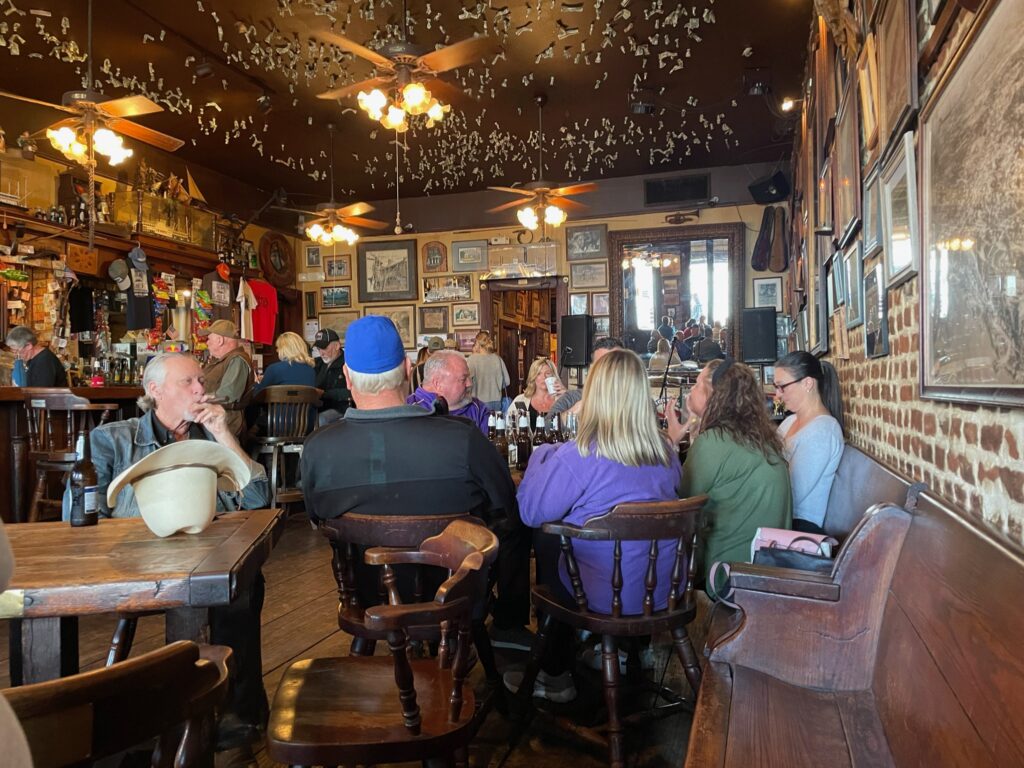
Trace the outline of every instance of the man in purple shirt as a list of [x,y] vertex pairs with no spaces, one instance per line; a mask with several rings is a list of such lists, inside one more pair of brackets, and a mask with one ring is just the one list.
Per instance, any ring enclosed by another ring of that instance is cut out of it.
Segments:
[[477,425],[484,435],[488,434],[488,409],[484,403],[471,395],[473,382],[466,359],[461,353],[453,350],[441,350],[433,354],[425,363],[423,383],[406,400],[407,404],[420,406],[433,412],[434,402],[441,396],[447,401],[449,415],[462,417]]

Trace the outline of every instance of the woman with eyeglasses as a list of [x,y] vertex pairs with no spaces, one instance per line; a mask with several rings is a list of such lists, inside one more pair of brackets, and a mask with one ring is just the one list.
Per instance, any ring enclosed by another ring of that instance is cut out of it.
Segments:
[[514,398],[506,413],[506,423],[517,423],[519,412],[528,411],[530,427],[534,426],[538,415],[546,416],[554,403],[566,390],[558,375],[555,365],[548,357],[538,356],[533,362],[527,375],[524,392]]
[[715,562],[750,562],[751,545],[758,527],[790,528],[792,504],[789,473],[783,453],[783,444],[768,416],[762,386],[748,366],[728,358],[710,362],[702,371],[686,399],[689,419],[680,423],[672,401],[667,409],[669,438],[677,444],[687,432],[691,432],[691,445],[684,465],[681,495],[685,497],[706,494],[710,497],[704,508],[705,526],[700,541],[704,576]]
[[804,351],[794,351],[775,362],[775,395],[791,413],[778,428],[778,433],[784,442],[784,452],[789,464],[793,498],[793,528],[798,531],[822,534],[825,513],[832,485],[844,447],[843,409],[837,373],[833,366]]

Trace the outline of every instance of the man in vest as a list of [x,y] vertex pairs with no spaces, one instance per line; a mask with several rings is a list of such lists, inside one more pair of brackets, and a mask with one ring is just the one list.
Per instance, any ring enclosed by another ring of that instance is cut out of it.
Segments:
[[232,321],[222,319],[216,321],[197,333],[205,337],[210,358],[203,371],[206,392],[213,395],[220,401],[227,412],[227,425],[234,435],[239,436],[244,430],[244,408],[250,397],[254,382],[252,360],[242,347],[237,327]]

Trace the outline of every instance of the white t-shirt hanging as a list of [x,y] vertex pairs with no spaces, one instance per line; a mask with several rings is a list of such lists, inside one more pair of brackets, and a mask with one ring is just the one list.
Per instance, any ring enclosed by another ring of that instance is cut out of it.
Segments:
[[239,282],[239,289],[236,300],[240,307],[241,328],[240,329],[241,337],[247,340],[253,340],[254,335],[253,326],[253,311],[257,305],[257,300],[254,293],[244,278],[241,278]]

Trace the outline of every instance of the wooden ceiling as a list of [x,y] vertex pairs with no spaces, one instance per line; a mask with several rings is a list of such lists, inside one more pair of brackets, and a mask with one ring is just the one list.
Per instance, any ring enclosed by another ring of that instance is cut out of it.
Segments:
[[[486,33],[500,41],[501,54],[447,74],[444,79],[465,91],[442,126],[409,130],[400,162],[402,196],[465,191],[529,181],[537,175],[537,92],[544,93],[545,178],[559,183],[691,168],[778,160],[789,152],[790,127],[771,114],[764,98],[748,95],[750,79],[769,81],[773,98],[798,95],[813,0],[691,0],[689,4],[658,0],[408,0],[409,39],[427,49]],[[328,198],[327,123],[338,124],[335,171],[340,201],[383,199],[394,194],[396,138],[356,109],[354,97],[333,103],[315,98],[324,89],[372,76],[372,65],[321,41],[320,32],[331,29],[372,48],[401,37],[402,4],[395,0],[176,0],[94,0],[94,70],[97,86],[111,97],[143,92],[166,108],[163,113],[138,118],[140,123],[186,140],[178,156],[265,190],[283,187],[309,201]],[[84,85],[86,37],[86,0],[6,0],[0,4],[0,89],[58,103],[63,92]],[[39,130],[59,116],[44,107],[23,107],[3,98],[0,119],[10,143],[23,130]],[[631,114],[630,103],[641,98],[656,105],[655,115]],[[196,65],[206,56],[214,75],[197,79]],[[256,100],[266,92],[273,110],[261,114]]]

